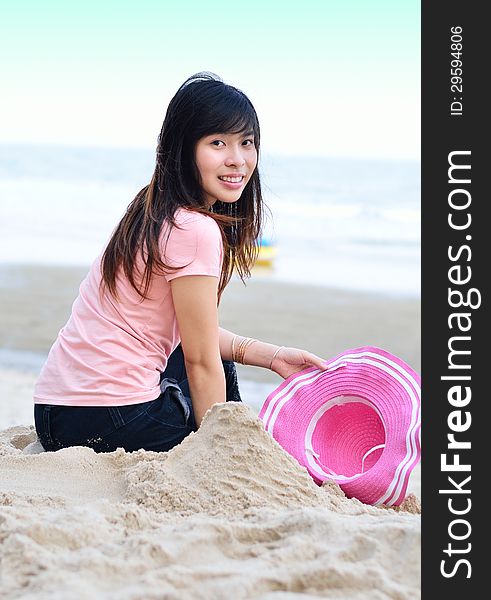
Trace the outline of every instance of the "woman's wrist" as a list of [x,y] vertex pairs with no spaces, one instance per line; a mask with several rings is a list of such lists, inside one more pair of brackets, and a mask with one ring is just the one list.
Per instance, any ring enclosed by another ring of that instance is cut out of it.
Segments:
[[277,348],[272,357],[270,362],[269,369],[272,370],[274,361],[278,354],[284,347],[285,346],[281,346]]
[[232,341],[231,348],[233,361],[242,364],[261,367],[271,369],[279,351],[284,347],[260,341],[256,339],[234,335]]
[[245,356],[247,348],[258,341],[253,338],[242,337],[237,341],[238,336],[234,335],[232,342],[232,361],[241,364],[247,364],[245,360]]

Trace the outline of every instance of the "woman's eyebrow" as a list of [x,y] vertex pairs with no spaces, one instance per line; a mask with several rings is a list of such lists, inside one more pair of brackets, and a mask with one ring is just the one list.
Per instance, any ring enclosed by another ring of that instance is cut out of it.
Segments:
[[255,131],[252,130],[245,132],[239,132],[235,134],[233,133],[219,133],[221,132],[210,134],[206,137],[208,138],[216,138],[221,136],[224,137],[233,135],[237,135],[244,138],[247,137],[254,137],[254,132]]

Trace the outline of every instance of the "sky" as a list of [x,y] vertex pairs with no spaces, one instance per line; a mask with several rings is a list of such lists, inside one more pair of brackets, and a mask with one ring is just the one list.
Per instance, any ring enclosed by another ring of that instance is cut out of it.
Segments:
[[263,152],[293,155],[420,160],[420,2],[413,0],[251,0],[240,3],[196,0],[165,1],[87,0],[0,0],[0,71],[2,82],[0,121],[0,143],[27,143],[84,146],[154,148],[169,101],[187,76],[202,70],[212,71],[247,94],[257,110],[261,126]]

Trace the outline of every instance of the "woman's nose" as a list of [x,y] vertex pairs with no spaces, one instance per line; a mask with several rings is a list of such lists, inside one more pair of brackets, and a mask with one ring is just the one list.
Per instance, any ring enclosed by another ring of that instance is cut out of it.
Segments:
[[242,153],[241,148],[234,148],[236,149],[231,149],[230,153],[227,157],[225,164],[228,166],[233,166],[231,165],[240,166],[244,164],[245,164],[245,159]]

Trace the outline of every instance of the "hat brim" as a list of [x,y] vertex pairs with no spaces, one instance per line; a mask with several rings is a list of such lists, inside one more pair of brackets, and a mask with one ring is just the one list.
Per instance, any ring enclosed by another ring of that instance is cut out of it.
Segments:
[[[355,497],[368,504],[398,505],[405,499],[410,473],[420,459],[420,379],[418,374],[400,359],[382,349],[367,346],[346,351],[327,362],[328,369],[323,371],[313,367],[292,375],[267,397],[259,414],[265,427],[281,445],[305,467],[318,484],[329,479],[336,481],[348,497]],[[340,416],[347,433],[336,440],[330,439],[324,440],[326,449],[331,443],[330,456],[338,454],[336,463],[347,464],[352,453],[368,454],[366,468],[360,472],[348,473],[333,472],[325,462],[315,438],[319,438],[319,425],[327,410],[353,402],[349,415]],[[373,419],[366,420],[367,409],[373,412]],[[349,418],[353,424],[349,430]]]

